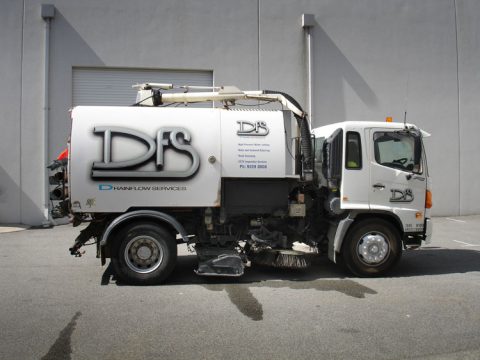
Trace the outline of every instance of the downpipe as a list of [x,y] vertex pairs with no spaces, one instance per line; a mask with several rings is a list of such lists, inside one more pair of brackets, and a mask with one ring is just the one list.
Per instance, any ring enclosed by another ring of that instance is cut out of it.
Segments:
[[43,211],[44,219],[42,224],[45,228],[56,224],[50,214],[50,194],[49,169],[47,168],[49,164],[48,157],[49,159],[49,70],[50,38],[51,23],[54,15],[54,7],[52,11],[51,5],[42,5],[42,17],[45,22],[44,39],[44,86],[43,117],[44,143],[43,156],[44,174],[43,178],[44,184],[44,207]]

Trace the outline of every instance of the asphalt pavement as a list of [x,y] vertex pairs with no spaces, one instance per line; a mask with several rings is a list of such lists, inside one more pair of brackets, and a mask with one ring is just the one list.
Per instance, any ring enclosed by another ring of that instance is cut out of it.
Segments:
[[316,259],[308,271],[289,271],[250,267],[240,279],[208,278],[195,276],[196,259],[184,246],[180,247],[178,263],[172,276],[165,285],[142,287],[125,285],[116,281],[110,266],[101,267],[93,246],[85,248],[86,254],[78,259],[70,256],[68,250],[79,230],[68,225],[47,229],[33,229],[10,232],[5,227],[0,230],[0,359],[311,359],[480,359],[480,216],[435,218],[433,242],[419,250],[405,252],[399,265],[387,278],[355,278],[323,257]]

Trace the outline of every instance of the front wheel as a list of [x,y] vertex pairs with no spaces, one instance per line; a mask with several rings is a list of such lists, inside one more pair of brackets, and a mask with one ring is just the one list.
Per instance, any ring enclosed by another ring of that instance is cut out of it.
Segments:
[[177,255],[177,247],[174,237],[165,228],[153,223],[133,223],[124,228],[114,240],[112,258],[112,263],[118,277],[127,283],[144,285],[161,283],[169,276],[175,266]]
[[361,221],[353,226],[347,235],[342,249],[344,263],[351,272],[358,276],[379,276],[383,275],[387,272],[399,261],[402,251],[400,235],[395,227],[390,223],[382,219],[370,219]]

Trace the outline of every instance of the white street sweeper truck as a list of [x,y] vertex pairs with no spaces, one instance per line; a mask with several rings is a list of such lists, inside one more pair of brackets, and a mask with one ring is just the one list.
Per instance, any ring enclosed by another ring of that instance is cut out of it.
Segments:
[[[286,94],[274,91],[242,91],[234,87],[224,87],[192,92],[192,87],[181,87],[183,92],[171,92],[173,84],[138,84],[137,102],[132,107],[78,106],[71,111],[72,125],[68,156],[54,162],[52,199],[59,202],[52,212],[53,217],[70,216],[75,226],[88,221],[70,249],[71,255],[80,256],[82,246],[91,239],[97,243],[97,255],[103,263],[110,257],[118,278],[128,283],[149,284],[164,282],[175,267],[178,243],[187,243],[198,255],[197,275],[207,276],[241,276],[246,266],[255,265],[302,269],[309,267],[311,257],[294,247],[294,243],[304,243],[317,254],[326,254],[334,262],[341,261],[356,276],[380,276],[390,270],[400,259],[402,250],[417,248],[430,240],[432,229],[430,218],[431,196],[426,157],[422,141],[427,134],[412,124],[385,122],[344,122],[311,129],[306,114],[295,100]],[[280,102],[282,110],[259,110],[263,103]],[[223,106],[196,108],[185,105],[199,102],[209,102]],[[246,101],[254,101],[255,109],[237,106]]]

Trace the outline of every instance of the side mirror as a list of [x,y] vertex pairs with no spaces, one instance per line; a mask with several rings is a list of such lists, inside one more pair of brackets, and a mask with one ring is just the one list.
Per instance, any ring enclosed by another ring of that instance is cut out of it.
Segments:
[[414,149],[413,158],[414,164],[412,169],[410,170],[414,173],[419,173],[421,170],[422,150],[423,152],[422,140],[422,136],[420,131],[416,130],[410,130],[406,131],[402,131],[398,132],[400,134],[413,137],[414,141]]
[[419,134],[415,134],[414,137],[414,172],[418,172],[420,170],[421,166],[420,166],[422,155],[422,142],[421,135]]

